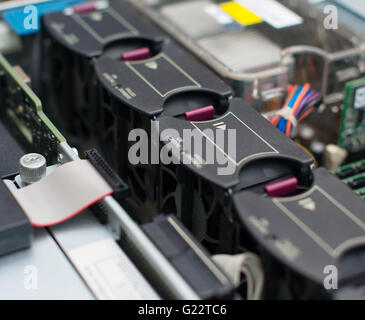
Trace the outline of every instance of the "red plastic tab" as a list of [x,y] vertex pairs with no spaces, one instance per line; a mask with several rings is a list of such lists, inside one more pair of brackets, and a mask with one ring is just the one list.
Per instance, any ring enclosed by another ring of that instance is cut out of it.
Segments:
[[78,14],[82,13],[86,13],[94,11],[97,9],[96,3],[94,2],[88,2],[86,3],[85,3],[73,6],[72,8],[73,8],[74,13]]
[[215,110],[213,106],[211,105],[204,107],[189,111],[185,112],[185,116],[186,120],[191,121],[204,121],[211,120],[214,116]]
[[286,197],[294,194],[296,191],[298,185],[298,181],[296,177],[290,177],[292,178],[285,179],[265,186],[265,191],[269,197]]
[[148,47],[145,47],[125,52],[122,55],[122,59],[126,61],[135,61],[147,59],[150,57],[150,50]]

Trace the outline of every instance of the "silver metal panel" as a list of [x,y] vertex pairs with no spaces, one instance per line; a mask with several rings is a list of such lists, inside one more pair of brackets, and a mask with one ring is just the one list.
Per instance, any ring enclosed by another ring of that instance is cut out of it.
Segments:
[[199,40],[198,44],[219,61],[232,71],[246,72],[250,70],[258,71],[264,67],[277,65],[280,61],[281,48],[258,32],[254,30],[248,30],[242,33],[221,34],[216,36],[208,37]]
[[98,299],[149,299],[159,299],[158,295],[152,288],[148,282],[135,266],[128,256],[118,247],[114,241],[115,235],[104,225],[100,224],[94,216],[89,212],[85,211],[73,218],[59,225],[52,227],[51,231],[59,245],[70,259],[87,284],[90,289]]
[[[0,258],[0,299],[23,299],[27,300],[40,299],[58,299],[95,299],[78,274],[67,259],[48,232],[42,228],[34,229],[34,240],[31,248],[1,257]],[[30,274],[25,274],[26,270],[37,270],[37,289],[26,289],[27,277]]]
[[99,223],[95,217],[88,211],[84,211],[71,219],[60,224],[49,228],[51,232],[59,244],[67,254],[67,251],[98,241],[108,238],[113,236],[111,232],[107,228],[107,227]]
[[175,3],[170,5],[165,6],[161,9],[162,13],[166,18],[168,20],[182,30],[189,36],[193,38],[197,38],[209,35],[218,33],[222,31],[221,25],[215,20],[207,14],[206,14],[204,10],[208,5],[213,4],[213,2],[204,0],[202,1],[195,1],[179,3]]
[[356,14],[360,16],[364,19],[365,19],[365,1],[363,0],[336,0],[334,1]]

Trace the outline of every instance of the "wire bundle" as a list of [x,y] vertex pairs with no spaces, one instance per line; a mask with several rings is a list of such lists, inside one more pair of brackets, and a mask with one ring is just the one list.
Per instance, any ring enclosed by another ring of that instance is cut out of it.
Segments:
[[272,124],[289,137],[291,137],[292,132],[292,128],[296,126],[297,123],[302,121],[308,116],[317,108],[318,108],[322,100],[321,94],[313,90],[308,83],[303,86],[291,86],[288,91],[289,93],[287,98],[282,109],[277,112],[275,117],[269,121],[272,123]]

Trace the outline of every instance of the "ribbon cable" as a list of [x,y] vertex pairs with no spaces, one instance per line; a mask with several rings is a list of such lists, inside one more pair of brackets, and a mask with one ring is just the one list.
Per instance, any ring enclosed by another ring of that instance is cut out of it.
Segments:
[[111,187],[98,172],[88,160],[75,160],[62,165],[56,169],[49,175],[37,182],[20,189],[11,190],[12,194],[28,217],[32,225],[38,227],[44,227],[58,224],[67,220],[81,212],[96,202],[113,193],[113,189]]

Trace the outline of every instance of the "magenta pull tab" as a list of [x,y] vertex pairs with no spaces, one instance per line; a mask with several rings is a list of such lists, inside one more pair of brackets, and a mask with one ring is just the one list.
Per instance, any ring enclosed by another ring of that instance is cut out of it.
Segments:
[[64,12],[66,15],[79,14],[87,13],[92,12],[96,10],[105,9],[107,8],[109,4],[108,1],[104,0],[101,0],[97,1],[93,1],[75,5],[71,7],[66,8]]
[[73,9],[74,13],[78,14],[83,13],[93,12],[93,11],[97,10],[97,7],[95,2],[89,2],[85,3],[73,6]]
[[93,1],[80,4],[79,4],[72,6],[72,12],[68,12],[71,14],[73,13],[78,14],[93,12],[93,11],[101,9],[106,9],[108,6],[108,1],[102,0],[98,0],[100,1]]
[[135,61],[148,59],[150,56],[150,50],[148,47],[145,47],[125,52],[122,55],[122,59],[126,61]]
[[298,181],[296,177],[290,177],[292,178],[285,179],[265,186],[265,191],[269,197],[285,197],[293,195],[296,191],[298,185]]
[[215,110],[213,106],[211,105],[204,107],[189,111],[185,112],[185,116],[186,120],[191,121],[204,121],[211,120],[214,116]]

